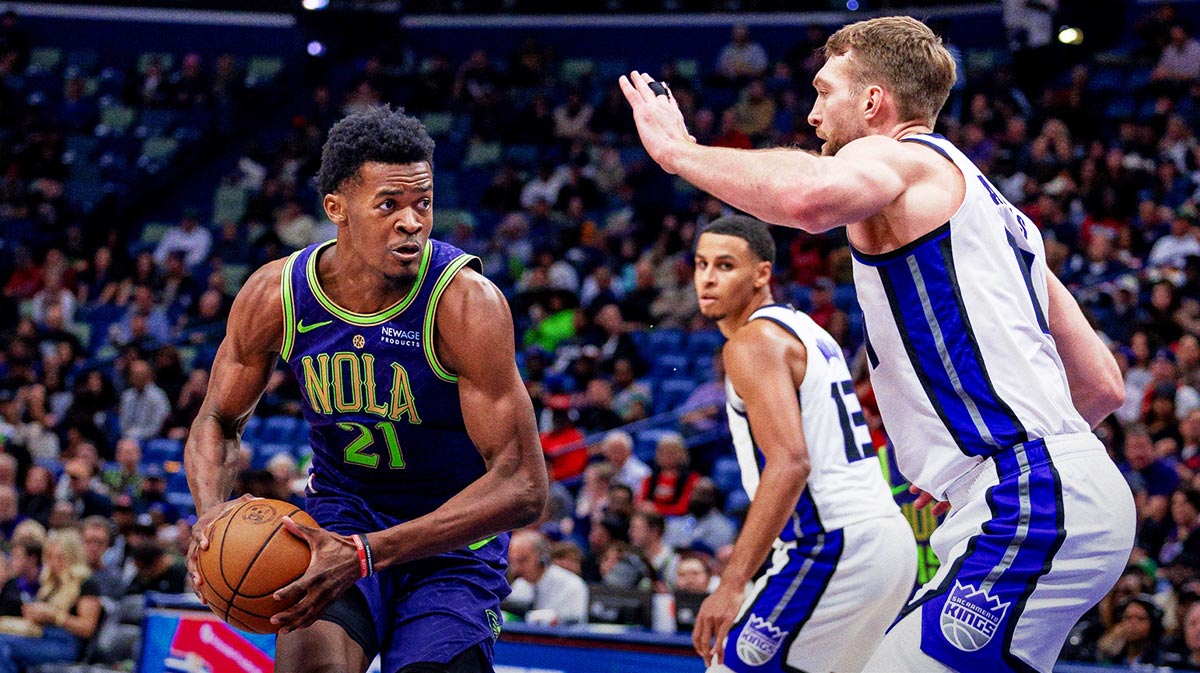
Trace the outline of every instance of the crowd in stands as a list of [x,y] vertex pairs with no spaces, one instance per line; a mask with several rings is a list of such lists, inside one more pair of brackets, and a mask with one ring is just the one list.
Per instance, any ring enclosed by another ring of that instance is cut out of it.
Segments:
[[[662,173],[644,156],[615,78],[628,65],[560,58],[530,37],[508,55],[478,50],[458,64],[443,55],[386,50],[376,57],[334,65],[295,95],[287,125],[248,142],[235,166],[213,190],[213,205],[186,210],[169,227],[113,228],[93,246],[61,207],[64,146],[53,135],[96,119],[70,102],[78,85],[66,79],[62,113],[29,116],[14,127],[24,146],[1,153],[0,213],[22,212],[49,234],[0,253],[0,368],[0,530],[7,553],[0,607],[0,661],[9,631],[24,628],[78,649],[110,614],[135,624],[140,592],[187,590],[181,559],[194,518],[179,460],[234,293],[247,270],[337,233],[319,209],[313,180],[326,130],[344,114],[382,103],[401,104],[422,119],[435,138],[435,235],[483,258],[486,273],[509,297],[518,330],[520,365],[539,420],[553,486],[540,524],[515,536],[510,550],[515,593],[505,608],[532,621],[565,624],[593,620],[587,594],[597,587],[701,595],[715,585],[746,507],[725,429],[719,334],[698,313],[691,277],[691,248],[699,229],[729,208]],[[1077,661],[1162,664],[1200,670],[1200,207],[1200,47],[1192,25],[1163,4],[1132,30],[1121,48],[1048,74],[1034,87],[1009,68],[1002,51],[962,53],[962,79],[938,125],[1043,232],[1050,267],[1074,293],[1117,357],[1126,379],[1126,404],[1097,430],[1135,492],[1140,531],[1128,570],[1113,592],[1080,622],[1063,654]],[[740,26],[712,64],[681,60],[660,66],[698,142],[727,146],[817,148],[806,121],[823,28],[811,27],[788,49],[769,48]],[[862,362],[861,326],[844,235],[809,236],[778,228],[774,297],[808,311],[846,349],[876,444],[887,443]],[[278,370],[245,434],[237,490],[302,502],[307,445],[294,378]],[[178,69],[151,61],[124,99],[132,106],[195,105],[228,89],[225,67],[181,55]],[[30,47],[8,15],[0,25],[0,71],[27,73]]]

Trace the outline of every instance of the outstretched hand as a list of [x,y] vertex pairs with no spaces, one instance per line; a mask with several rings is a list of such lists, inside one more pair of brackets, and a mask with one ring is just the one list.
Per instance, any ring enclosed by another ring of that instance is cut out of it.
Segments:
[[695,138],[688,133],[682,113],[674,96],[670,94],[669,87],[664,86],[665,95],[658,94],[649,85],[655,81],[650,75],[634,71],[628,76],[620,76],[619,81],[620,87],[631,107],[641,141],[650,157],[669,173],[675,173],[671,166],[672,151],[682,143],[695,143]]
[[935,501],[932,495],[920,489],[916,485],[912,485],[908,488],[910,493],[917,495],[917,497],[913,504],[915,509],[920,510],[934,502],[931,512],[935,517],[943,515],[951,508],[951,503],[944,501]]
[[282,519],[285,530],[309,544],[311,554],[309,568],[298,580],[275,592],[274,598],[282,603],[297,601],[290,608],[273,616],[270,622],[281,627],[280,635],[310,626],[321,616],[329,605],[361,577],[361,572],[356,545],[352,537],[338,534],[319,527],[311,527],[298,523],[286,516]]

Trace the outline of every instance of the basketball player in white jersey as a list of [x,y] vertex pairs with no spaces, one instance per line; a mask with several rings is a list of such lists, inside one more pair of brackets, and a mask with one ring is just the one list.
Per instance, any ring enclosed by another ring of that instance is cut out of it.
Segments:
[[1134,505],[1127,485],[1090,429],[1122,403],[1123,385],[1116,362],[1086,321],[1074,299],[1048,269],[1039,230],[1007,202],[961,152],[931,130],[955,79],[953,60],[932,30],[908,17],[886,17],[848,25],[831,36],[825,46],[826,62],[813,81],[818,96],[808,119],[824,142],[821,157],[794,150],[743,151],[700,146],[690,137],[674,99],[648,76],[635,72],[620,81],[647,151],[666,171],[763,220],[816,233],[845,225],[853,254],[855,283],[864,314],[873,387],[902,472],[929,497],[950,502],[950,516],[930,539],[942,568],[915,596],[867,666],[867,671],[1049,672],[1070,628],[1116,581],[1129,556],[1134,534]]
[[[769,283],[776,248],[765,224],[743,215],[717,218],[702,232],[696,248],[694,281],[702,314],[715,320],[728,341],[724,348],[729,422],[744,487],[753,500],[717,590],[701,605],[692,640],[712,671],[859,673],[910,595],[916,579],[916,546],[911,527],[899,510],[884,479],[840,345],[805,314],[773,301]],[[771,567],[746,595],[746,585],[773,548]]]

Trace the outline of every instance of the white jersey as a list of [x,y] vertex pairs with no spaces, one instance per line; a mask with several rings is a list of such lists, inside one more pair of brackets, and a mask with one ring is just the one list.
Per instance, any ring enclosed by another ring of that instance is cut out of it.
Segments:
[[[807,354],[806,373],[798,392],[805,441],[809,455],[810,473],[807,484],[789,523],[781,533],[780,540],[787,542],[839,529],[867,519],[895,515],[898,510],[883,476],[841,349],[833,338],[806,315],[788,306],[771,305],[755,310],[749,320],[765,319],[776,323],[803,343]],[[756,445],[743,400],[726,379],[729,424],[745,490],[753,498],[756,492],[765,458]]]
[[902,473],[920,488],[942,499],[951,483],[984,459],[1030,440],[1091,430],[1073,406],[1065,373],[1047,322],[1048,290],[1044,246],[1038,230],[992,186],[968,158],[942,136],[920,134],[901,139],[928,145],[956,164],[966,180],[965,200],[947,224],[892,252],[872,256],[852,249],[857,296],[864,313],[867,349],[874,391]]

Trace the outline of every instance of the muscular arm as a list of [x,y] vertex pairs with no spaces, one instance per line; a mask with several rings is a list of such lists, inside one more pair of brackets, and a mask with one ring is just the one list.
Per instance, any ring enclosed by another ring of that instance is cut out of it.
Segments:
[[815,233],[858,222],[878,212],[896,200],[908,185],[884,153],[896,141],[879,137],[869,137],[849,144],[835,157],[819,157],[800,150],[777,149],[756,151],[704,146],[694,143],[681,143],[663,158],[663,170],[677,174],[698,188],[769,223],[783,225]]
[[701,146],[689,136],[675,98],[655,95],[648,87],[649,76],[635,73],[619,82],[633,113],[643,145],[652,158],[668,172],[676,174],[698,188],[769,223],[784,225],[815,233],[861,221],[886,207],[901,196],[915,176],[908,162],[900,160],[900,142],[887,137],[871,136],[850,142],[833,157],[817,157],[802,151],[783,149],[753,151]]
[[472,269],[463,269],[454,278],[437,308],[438,357],[457,374],[462,411],[469,436],[479,450],[488,468],[485,474],[430,514],[369,536],[379,568],[458,549],[486,537],[529,524],[542,512],[547,496],[547,477],[531,401],[515,365],[513,322],[505,299],[496,287]]
[[758,488],[721,580],[722,587],[729,583],[740,591],[763,563],[774,541],[795,509],[808,477],[810,467],[796,392],[806,372],[806,351],[802,344],[768,321],[760,320],[743,327],[726,346],[724,353],[728,376],[734,388],[744,401],[754,440],[766,459]]
[[1049,302],[1049,326],[1066,373],[1074,406],[1091,427],[1095,427],[1106,417],[1120,407],[1124,400],[1124,386],[1121,374],[1115,359],[1087,321],[1072,295],[1053,274],[1048,272],[1047,279]]
[[224,502],[232,490],[238,455],[240,433],[266,387],[283,339],[284,321],[280,290],[281,271],[284,261],[280,260],[266,265],[251,276],[236,297],[229,315],[226,336],[219,347],[212,366],[208,391],[191,429],[184,453],[185,470],[198,515]]

